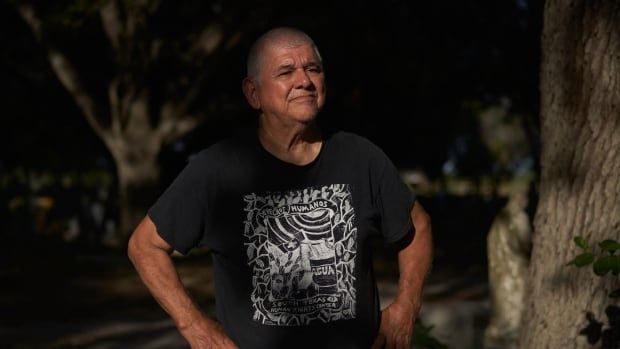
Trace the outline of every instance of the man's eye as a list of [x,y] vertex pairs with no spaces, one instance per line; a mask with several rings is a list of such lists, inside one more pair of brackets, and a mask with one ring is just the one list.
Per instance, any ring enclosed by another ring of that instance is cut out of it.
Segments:
[[278,76],[283,76],[290,75],[291,73],[291,71],[283,71],[279,73]]

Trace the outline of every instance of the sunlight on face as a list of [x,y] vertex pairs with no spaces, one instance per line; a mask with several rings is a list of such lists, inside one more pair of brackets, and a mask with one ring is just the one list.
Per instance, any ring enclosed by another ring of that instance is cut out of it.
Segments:
[[302,122],[306,123],[312,121],[323,107],[325,100],[325,88],[323,68],[320,58],[313,45],[305,43],[293,47],[275,44],[266,46],[263,52],[262,65],[258,76],[257,93],[260,104],[260,108],[266,116],[276,118],[284,123],[297,122]]

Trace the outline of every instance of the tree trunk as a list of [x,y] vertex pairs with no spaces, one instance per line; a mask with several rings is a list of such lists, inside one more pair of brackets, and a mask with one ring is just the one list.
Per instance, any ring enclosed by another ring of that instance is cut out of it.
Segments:
[[158,158],[163,142],[148,124],[148,116],[142,112],[134,111],[127,129],[131,131],[116,135],[110,134],[104,140],[115,161],[118,178],[119,200],[119,225],[118,234],[122,241],[126,240],[146,213],[147,209],[154,203],[158,193],[161,170]]
[[119,231],[121,236],[126,238],[135,228],[139,222],[145,215],[148,209],[154,202],[157,197],[156,194],[159,187],[159,180],[160,168],[158,163],[154,161],[142,161],[137,164],[117,163],[118,171],[120,206],[120,224]]
[[620,237],[620,2],[613,0],[547,0],[545,7],[542,43],[541,82],[541,135],[542,139],[540,197],[534,224],[533,248],[529,271],[526,311],[521,336],[520,349],[549,348],[593,348],[581,331],[590,324],[586,316],[588,312],[605,326],[609,325],[604,309],[614,302],[607,296],[618,284],[618,278],[610,276],[598,277],[588,268],[579,269],[565,264],[580,252],[571,241],[575,235],[582,235],[593,245],[602,240]]
[[531,248],[531,229],[530,220],[526,212],[528,201],[527,193],[528,189],[527,185],[514,185],[507,204],[495,218],[488,233],[487,238],[488,271],[491,312],[490,320],[484,332],[484,348],[516,348],[524,307],[526,278],[529,252]]

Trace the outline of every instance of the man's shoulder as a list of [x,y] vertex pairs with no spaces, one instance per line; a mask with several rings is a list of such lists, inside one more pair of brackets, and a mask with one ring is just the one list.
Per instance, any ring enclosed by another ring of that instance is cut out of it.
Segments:
[[358,134],[352,132],[346,131],[337,131],[328,136],[333,141],[351,143],[353,143],[357,145],[367,143],[371,143],[367,138]]
[[367,138],[358,134],[346,131],[337,131],[329,136],[329,142],[331,142],[350,149],[360,151],[365,151],[363,150],[374,152],[381,151],[379,147]]
[[234,156],[240,152],[251,147],[251,143],[252,141],[247,133],[235,133],[235,134],[222,139],[198,151],[194,157],[195,158],[201,161],[223,160],[230,159],[231,156]]

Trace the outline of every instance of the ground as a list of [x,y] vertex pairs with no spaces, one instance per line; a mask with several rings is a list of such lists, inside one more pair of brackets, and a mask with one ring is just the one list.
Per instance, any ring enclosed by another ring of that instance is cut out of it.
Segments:
[[[28,249],[3,247],[0,268],[1,295],[0,348],[90,348],[94,349],[129,348],[188,348],[173,324],[146,290],[126,256],[121,251],[66,244],[57,241],[44,239],[28,245]],[[461,268],[444,266],[434,267],[425,290],[424,304],[421,316],[426,325],[436,325],[431,333],[447,344],[458,343],[458,348],[477,347],[488,314],[486,275],[483,266],[469,265]],[[198,253],[186,258],[174,258],[184,284],[207,314],[213,314],[213,288],[210,255]],[[389,251],[381,250],[377,253],[376,267],[382,304],[387,304],[396,290],[396,265],[390,261]]]

